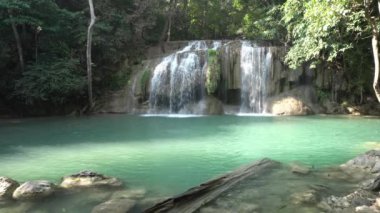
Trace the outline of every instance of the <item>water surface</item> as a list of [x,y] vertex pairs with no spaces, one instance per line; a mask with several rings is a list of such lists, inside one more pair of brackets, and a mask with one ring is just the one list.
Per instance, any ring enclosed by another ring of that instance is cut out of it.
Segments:
[[311,116],[307,117],[210,116],[202,117],[153,117],[118,115],[100,115],[91,117],[71,118],[52,118],[9,120],[0,120],[0,175],[11,177],[19,181],[34,179],[47,179],[58,182],[60,177],[86,169],[121,178],[131,187],[142,187],[153,193],[165,196],[173,195],[225,172],[230,171],[239,166],[264,157],[268,157],[283,162],[299,161],[311,165],[317,168],[339,164],[377,145],[380,140],[380,119],[372,118]]

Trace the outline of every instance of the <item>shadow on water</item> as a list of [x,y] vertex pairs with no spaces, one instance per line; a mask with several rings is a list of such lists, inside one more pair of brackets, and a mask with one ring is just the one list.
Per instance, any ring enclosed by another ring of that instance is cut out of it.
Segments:
[[168,139],[173,140],[184,138],[189,139],[193,139],[205,137],[220,133],[227,134],[230,130],[227,126],[246,125],[260,125],[264,123],[271,123],[277,120],[287,120],[273,117],[253,117],[219,116],[191,117],[185,118],[151,117],[145,117],[125,115],[99,115],[99,116],[72,118],[48,118],[13,120],[0,120],[0,146],[1,144],[0,154],[8,154],[20,151],[19,147],[57,146],[74,145],[84,143],[100,143],[105,144],[115,142],[151,142],[155,140],[164,140]]

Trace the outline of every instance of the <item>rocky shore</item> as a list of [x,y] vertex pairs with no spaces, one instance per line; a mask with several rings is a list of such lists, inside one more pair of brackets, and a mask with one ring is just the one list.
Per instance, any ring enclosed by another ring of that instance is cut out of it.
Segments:
[[[283,164],[273,171],[250,177],[242,183],[202,206],[197,212],[211,213],[230,212],[246,212],[265,213],[269,212],[352,213],[380,213],[380,150],[371,150],[348,161],[338,167],[325,168],[317,170],[310,166],[299,163]],[[55,183],[45,180],[35,180],[22,183],[7,177],[0,177],[0,213],[10,212],[15,213],[37,213],[58,212],[90,212],[94,213],[113,212],[141,212],[163,200],[159,197],[147,197],[145,189],[132,189],[125,186],[118,178],[106,176],[92,171],[83,171],[78,173],[63,177],[59,183]],[[41,204],[50,203],[51,205],[45,205],[42,209]]]

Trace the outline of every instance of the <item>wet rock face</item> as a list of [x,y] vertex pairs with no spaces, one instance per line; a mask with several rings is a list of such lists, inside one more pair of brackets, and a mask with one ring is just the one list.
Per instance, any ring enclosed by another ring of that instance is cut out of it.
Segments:
[[12,179],[5,177],[0,177],[0,201],[2,200],[11,199],[12,197],[13,192],[15,191],[18,186],[19,188],[19,183],[16,181]]
[[54,194],[57,190],[57,189],[56,185],[48,181],[42,180],[38,180],[40,181],[29,181],[24,183],[15,190],[13,194],[13,198],[17,200],[36,200],[48,197]]
[[105,176],[101,174],[95,172],[89,171],[84,171],[68,176],[64,177],[60,185],[63,188],[84,187],[106,186],[114,187],[118,187],[122,186],[122,182],[116,178],[112,177]]

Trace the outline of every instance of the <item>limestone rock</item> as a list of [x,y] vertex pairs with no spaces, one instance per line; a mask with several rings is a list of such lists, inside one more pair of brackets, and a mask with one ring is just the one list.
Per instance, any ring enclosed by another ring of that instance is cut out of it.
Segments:
[[129,199],[113,199],[108,201],[107,201],[98,205],[94,207],[91,213],[111,213],[109,212],[116,213],[126,213],[131,212],[131,210],[135,207],[136,203],[136,201]]
[[13,194],[13,198],[19,200],[33,200],[45,198],[50,196],[54,194],[57,190],[57,189],[56,185],[48,181],[44,180],[39,180],[37,181],[30,181],[26,182],[21,185],[15,190]]
[[0,177],[0,200],[8,199],[12,198],[12,195],[14,191],[15,191],[18,186],[19,188],[19,183],[16,181],[12,179],[5,177]]
[[271,111],[273,115],[305,115],[312,114],[312,113],[311,109],[307,106],[300,100],[293,97],[288,97],[276,101],[273,103]]
[[109,177],[95,172],[87,171],[82,171],[82,172],[68,176],[64,177],[60,185],[60,186],[64,188],[81,187],[88,187],[103,186],[120,187],[123,183],[118,179],[114,177]]

